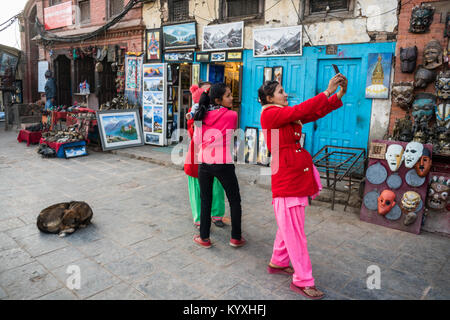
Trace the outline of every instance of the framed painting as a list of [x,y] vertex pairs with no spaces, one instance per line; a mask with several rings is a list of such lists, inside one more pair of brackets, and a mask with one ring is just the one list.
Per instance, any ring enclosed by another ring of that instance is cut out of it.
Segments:
[[147,29],[146,32],[146,61],[149,62],[160,62],[161,60],[161,54],[162,50],[161,45],[161,30],[162,29],[159,28],[155,29]]
[[211,56],[210,61],[213,62],[224,62],[226,59],[226,52],[213,52],[215,53],[211,53]]
[[230,51],[232,52],[227,52],[226,60],[229,61],[242,61],[242,51]]
[[245,130],[245,143],[244,152],[245,162],[248,163],[255,164],[257,160],[258,138],[258,128],[252,127],[247,127]]
[[273,80],[277,81],[281,85],[282,85],[283,75],[283,67],[281,66],[276,66],[278,67],[273,67]]
[[389,97],[390,79],[392,63],[392,53],[368,53],[368,67],[366,80],[365,97],[370,99],[388,99]]
[[197,46],[196,26],[196,22],[189,23],[179,24],[163,26],[164,49],[193,48]]
[[267,81],[271,81],[273,76],[273,68],[269,67],[264,67],[264,76],[263,83]]
[[96,112],[99,131],[103,150],[106,151],[115,149],[139,146],[144,144],[142,133],[143,131],[141,125],[139,111],[138,109],[132,109],[130,110],[114,110],[98,111]]
[[297,26],[276,28],[253,29],[253,57],[260,57],[283,56],[302,56],[302,25]]
[[239,21],[241,22],[236,22],[224,24],[208,25],[203,27],[202,51],[229,50],[243,49],[243,41],[244,21]]

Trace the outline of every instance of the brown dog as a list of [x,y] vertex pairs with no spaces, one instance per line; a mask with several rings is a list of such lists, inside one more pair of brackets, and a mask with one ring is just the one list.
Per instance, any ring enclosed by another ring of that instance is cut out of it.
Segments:
[[68,233],[73,233],[80,227],[86,227],[91,221],[93,215],[93,211],[87,203],[78,201],[74,201],[70,202],[60,203],[51,206],[41,211],[37,219],[37,226],[40,231],[47,233],[59,233],[59,237],[63,237]]

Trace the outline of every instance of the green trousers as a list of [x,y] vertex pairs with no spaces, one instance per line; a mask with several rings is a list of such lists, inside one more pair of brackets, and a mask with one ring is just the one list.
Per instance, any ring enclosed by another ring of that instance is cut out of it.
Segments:
[[[190,176],[188,176],[188,184],[189,196],[192,212],[194,224],[198,225],[200,224],[201,204],[200,193],[200,189],[198,179]],[[225,211],[224,190],[220,182],[214,177],[213,188],[213,195],[211,211],[211,216],[213,221],[221,220],[223,218]]]

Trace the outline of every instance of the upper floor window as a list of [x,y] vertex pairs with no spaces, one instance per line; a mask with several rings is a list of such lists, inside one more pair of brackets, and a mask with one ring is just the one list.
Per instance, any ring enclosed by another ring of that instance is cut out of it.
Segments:
[[90,1],[88,0],[80,0],[78,3],[80,11],[80,23],[86,23],[90,22]]
[[328,7],[328,11],[347,10],[349,9],[349,0],[310,0],[309,2],[310,8],[309,13],[323,13],[327,12]]
[[170,21],[181,21],[189,19],[189,1],[187,0],[169,0],[168,6],[169,12],[169,17]]
[[50,6],[52,6],[62,3],[62,0],[50,0]]
[[111,18],[117,15],[123,11],[124,7],[124,0],[109,0],[108,3],[108,18]]
[[236,18],[248,16],[258,16],[262,14],[264,10],[264,0],[248,0],[244,1],[238,0],[222,0],[222,10],[221,14],[222,18],[232,18],[236,17]]
[[319,21],[323,21],[323,19],[328,19],[343,18],[345,19],[354,17],[354,12],[355,4],[356,0],[305,0],[300,3],[304,8],[303,13],[304,18],[302,22],[311,23]]

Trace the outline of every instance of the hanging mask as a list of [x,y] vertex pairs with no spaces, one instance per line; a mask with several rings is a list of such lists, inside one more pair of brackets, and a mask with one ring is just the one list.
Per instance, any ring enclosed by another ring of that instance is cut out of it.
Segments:
[[443,50],[441,45],[439,41],[434,39],[430,41],[429,41],[427,45],[425,46],[423,54],[423,64],[424,68],[429,69],[435,69],[442,65],[443,61]]
[[403,156],[404,150],[402,146],[397,144],[391,144],[387,149],[385,156],[389,166],[390,170],[393,172],[397,171],[401,165],[401,164],[403,160]]
[[392,87],[392,95],[396,104],[400,106],[403,110],[408,110],[412,103],[414,99],[414,86],[412,82],[402,82],[398,83],[394,83]]
[[405,149],[404,155],[405,167],[408,168],[412,168],[416,163],[422,155],[423,151],[424,148],[422,144],[417,142],[412,141],[408,143]]
[[433,21],[433,17],[435,8],[430,5],[423,4],[419,7],[417,4],[412,10],[412,14],[411,15],[409,32],[414,33],[424,33],[430,30],[429,28]]
[[441,71],[438,75],[435,82],[436,94],[439,99],[446,100],[450,98],[450,70],[448,70],[444,72]]
[[392,208],[395,204],[395,193],[390,190],[384,190],[380,195],[378,198],[378,213],[383,216],[387,214]]
[[446,129],[450,129],[450,103],[442,103],[437,106],[435,110],[436,120],[438,127],[445,127]]
[[421,65],[420,64],[415,74],[415,78],[414,85],[417,88],[426,88],[427,85],[432,82],[435,81],[436,77],[437,74],[435,70],[430,70],[425,68]]
[[403,196],[401,202],[401,207],[407,212],[412,212],[416,210],[419,205],[421,200],[420,196],[417,192],[413,191],[408,191],[403,194]]
[[436,104],[436,98],[433,94],[427,93],[419,93],[413,103],[412,108],[412,115],[414,119],[414,131],[420,130],[425,131],[428,127],[428,123],[431,119],[434,113],[435,108]]
[[424,147],[422,155],[419,160],[415,165],[415,169],[418,176],[421,177],[426,177],[429,172],[431,168],[432,162],[430,151],[426,148]]
[[450,186],[450,180],[443,176],[437,177],[439,176],[433,176],[428,192],[427,203],[427,207],[433,210],[441,210],[445,208],[447,203],[448,195],[450,189],[449,184]]
[[401,72],[406,73],[410,73],[414,72],[416,66],[416,62],[418,54],[418,50],[416,46],[405,48],[400,48],[400,50]]

